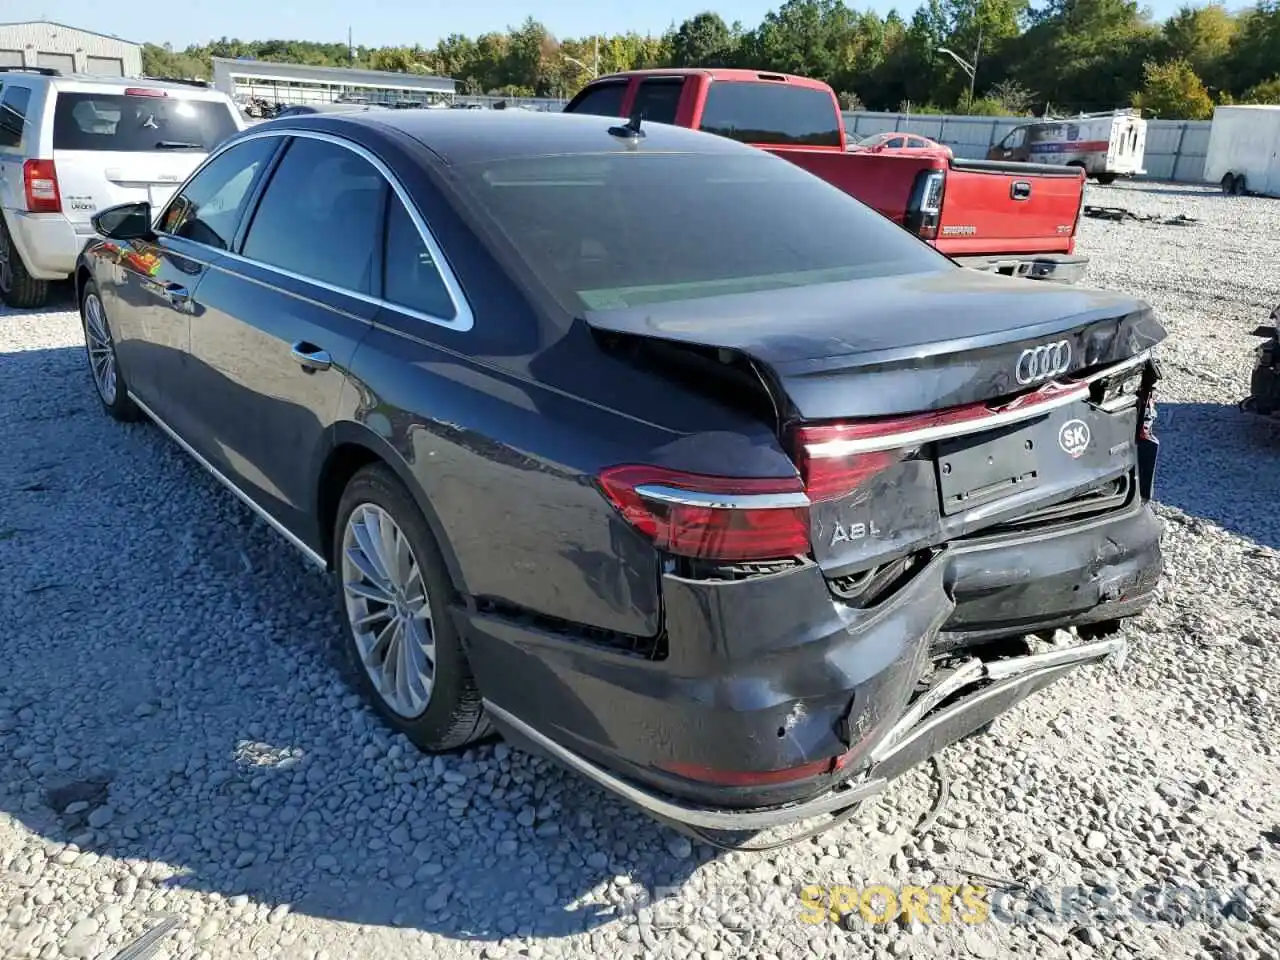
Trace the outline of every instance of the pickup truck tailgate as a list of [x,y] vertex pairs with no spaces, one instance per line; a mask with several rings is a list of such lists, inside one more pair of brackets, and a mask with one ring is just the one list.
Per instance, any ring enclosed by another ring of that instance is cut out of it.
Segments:
[[1078,168],[990,161],[954,160],[947,177],[938,231],[939,248],[955,258],[970,255],[1034,253],[1070,253],[1083,198],[1083,171]]

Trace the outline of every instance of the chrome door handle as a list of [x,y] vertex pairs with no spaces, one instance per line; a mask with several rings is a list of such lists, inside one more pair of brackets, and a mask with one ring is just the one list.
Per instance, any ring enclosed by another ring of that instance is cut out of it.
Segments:
[[307,342],[294,343],[291,349],[291,354],[294,360],[307,372],[323,371],[329,369],[332,364],[332,358],[327,352]]

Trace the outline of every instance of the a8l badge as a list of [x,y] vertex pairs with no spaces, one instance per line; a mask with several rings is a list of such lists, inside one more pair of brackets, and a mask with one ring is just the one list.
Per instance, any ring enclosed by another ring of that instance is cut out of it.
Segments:
[[1091,435],[1088,425],[1080,419],[1073,419],[1063,424],[1059,431],[1058,440],[1061,449],[1073,458],[1078,458],[1086,452],[1091,441]]

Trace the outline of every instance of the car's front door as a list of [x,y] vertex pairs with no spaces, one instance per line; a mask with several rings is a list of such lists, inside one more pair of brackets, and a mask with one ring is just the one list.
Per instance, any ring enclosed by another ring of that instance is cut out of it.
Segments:
[[236,253],[206,279],[201,291],[205,315],[191,326],[192,383],[198,385],[199,448],[228,478],[287,529],[312,546],[316,543],[311,517],[317,454],[335,414],[347,367],[378,306],[373,294],[381,273],[381,239],[389,184],[378,163],[363,149],[331,135],[293,132],[251,215]]
[[204,312],[199,289],[211,266],[228,249],[253,190],[269,162],[276,143],[264,140],[239,143],[214,158],[173,198],[156,221],[154,241],[114,242],[112,278],[100,292],[115,331],[118,355],[132,392],[159,417],[184,437],[191,428],[191,399],[185,376],[191,323],[201,323]]

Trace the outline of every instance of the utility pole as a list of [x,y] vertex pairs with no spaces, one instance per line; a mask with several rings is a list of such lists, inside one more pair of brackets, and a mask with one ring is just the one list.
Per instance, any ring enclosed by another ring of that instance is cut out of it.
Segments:
[[982,39],[982,26],[979,22],[977,39],[970,77],[969,102],[972,106],[974,100],[976,83],[976,73],[978,66],[981,51]]
[[349,66],[354,66],[354,49],[352,39],[352,29],[349,25],[348,32],[348,46]]

